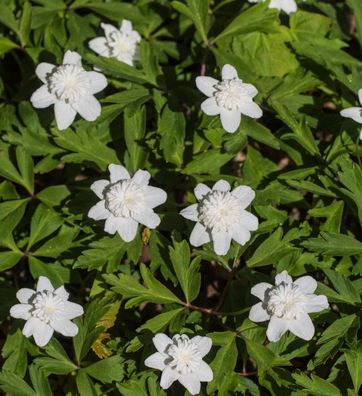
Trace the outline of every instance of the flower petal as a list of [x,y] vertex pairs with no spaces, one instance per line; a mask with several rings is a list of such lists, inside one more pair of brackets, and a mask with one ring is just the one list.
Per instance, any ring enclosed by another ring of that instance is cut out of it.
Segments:
[[51,338],[54,332],[53,328],[47,324],[41,321],[39,321],[38,325],[34,328],[33,335],[36,344],[41,347],[47,345]]
[[144,170],[137,170],[135,174],[133,175],[132,180],[136,183],[143,186],[148,185],[149,181],[151,176],[149,172]]
[[362,106],[362,89],[359,89],[358,94],[359,101]]
[[47,85],[43,85],[35,91],[32,95],[30,99],[31,102],[34,108],[45,108],[49,106],[55,104],[56,100],[55,96],[49,92]]
[[44,276],[40,276],[38,280],[37,287],[37,292],[50,291],[54,291],[54,287],[53,286],[48,278]]
[[236,187],[231,193],[232,195],[236,197],[241,201],[242,205],[242,209],[244,209],[249,206],[254,199],[255,197],[255,192],[253,189],[248,186],[241,185],[241,186]]
[[93,71],[89,71],[88,73],[87,71],[87,76],[90,80],[90,93],[93,94],[97,93],[103,90],[107,85],[107,81],[106,77],[102,74],[98,72]]
[[101,23],[101,26],[104,31],[108,39],[110,37],[108,36],[114,32],[116,32],[119,30],[114,26],[109,24],[103,23]]
[[250,97],[251,98],[252,98],[258,94],[258,91],[256,87],[252,84],[243,83],[242,86],[243,89],[247,92]]
[[216,85],[220,82],[219,81],[211,77],[205,76],[200,76],[196,78],[196,85],[199,90],[204,94],[209,97],[213,95],[213,94],[216,90],[215,85]]
[[254,215],[244,210],[243,210],[238,219],[238,220],[242,225],[245,228],[250,231],[256,231],[258,228],[258,223],[259,225],[258,218]]
[[46,79],[48,75],[52,73],[56,67],[55,65],[49,63],[43,62],[36,66],[35,73],[40,80],[44,83],[46,83]]
[[145,366],[156,369],[160,370],[164,370],[165,366],[165,362],[166,358],[165,355],[162,354],[158,352],[156,352],[148,357],[144,362]]
[[265,292],[273,287],[271,284],[265,282],[261,282],[252,287],[250,293],[258,298],[263,301],[265,300]]
[[215,253],[221,256],[226,255],[230,247],[231,240],[231,236],[228,233],[224,232],[216,232],[212,231],[212,237],[214,249]]
[[269,8],[276,8],[282,10],[286,13],[289,14],[297,11],[297,5],[295,1],[296,0],[271,0],[270,5],[269,3]]
[[257,322],[262,322],[266,321],[270,319],[270,315],[267,312],[263,307],[263,303],[261,302],[258,303],[252,306],[249,312],[249,319],[254,322],[259,323]]
[[191,339],[191,341],[196,344],[197,344],[200,355],[202,358],[209,353],[210,350],[212,346],[212,339],[208,337],[200,336],[196,336]]
[[160,224],[161,220],[159,216],[151,209],[145,207],[143,211],[134,213],[133,218],[141,224],[142,224],[149,228],[153,229],[155,228]]
[[289,322],[283,319],[279,318],[275,316],[272,316],[269,323],[266,334],[269,341],[275,342],[279,340],[282,336],[288,329],[288,324]]
[[10,316],[12,316],[14,318],[28,320],[30,317],[31,316],[29,311],[32,309],[32,305],[28,304],[17,304],[13,306],[12,306],[10,310]]
[[97,53],[98,54],[105,57],[109,57],[109,49],[106,44],[107,44],[107,39],[104,37],[98,37],[89,41],[88,45],[90,49]]
[[237,78],[238,80],[238,76],[237,71],[233,66],[229,64],[225,64],[222,69],[222,79],[225,80]]
[[59,130],[63,130],[67,128],[71,125],[74,120],[77,113],[75,109],[69,104],[66,103],[62,101],[57,100],[55,103],[54,107],[56,123]]
[[220,113],[220,109],[216,102],[214,97],[209,97],[209,98],[202,102],[201,105],[201,110],[207,115],[212,116],[219,115]]
[[199,366],[198,369],[197,374],[199,381],[204,382],[209,382],[213,380],[213,372],[210,367],[206,362],[202,361],[201,361]]
[[110,216],[110,212],[105,208],[105,200],[102,200],[97,203],[97,204],[90,208],[90,209],[88,212],[88,217],[95,220],[102,220],[106,219]]
[[64,336],[74,337],[78,332],[78,326],[69,320],[65,318],[64,318],[53,321],[51,321],[50,324],[53,329]]
[[180,213],[181,216],[192,221],[197,221],[198,219],[198,204],[193,204],[183,209]]
[[214,190],[226,192],[230,191],[231,187],[229,183],[226,181],[221,179],[217,182],[216,182],[212,188],[212,190]]
[[304,276],[300,278],[299,278],[293,282],[300,287],[304,294],[313,294],[317,287],[317,283],[315,279],[313,277],[309,276]]
[[77,102],[73,104],[74,109],[86,120],[89,121],[93,121],[97,119],[101,112],[101,106],[99,102],[94,96],[90,94],[85,94],[87,95],[82,96],[80,100]]
[[176,370],[172,370],[169,366],[166,366],[162,373],[160,382],[160,386],[164,389],[166,390],[167,389],[171,386],[174,381],[178,379],[178,375]]
[[339,114],[344,117],[350,118],[359,123],[362,123],[362,108],[360,107],[352,107],[344,109]]
[[201,386],[200,381],[197,374],[193,373],[194,374],[189,374],[180,376],[178,380],[189,392],[191,395],[195,395],[199,393],[201,388]]
[[307,300],[305,304],[305,308],[307,313],[311,313],[323,311],[325,309],[329,308],[328,298],[324,295],[307,295]]
[[259,106],[259,105],[252,101],[248,102],[244,102],[240,109],[241,113],[252,118],[258,118],[262,117],[263,113],[262,109]]
[[69,297],[69,293],[68,293],[63,285],[55,289],[54,293],[62,299],[62,300],[67,301]]
[[109,217],[106,219],[104,231],[112,235],[115,234],[119,227],[119,217],[115,217],[113,214],[109,213]]
[[81,66],[81,58],[80,54],[75,51],[73,51],[67,50],[64,56],[63,60],[63,64],[75,64]]
[[125,242],[129,242],[133,240],[135,237],[137,232],[138,226],[138,222],[131,218],[119,218],[118,221],[118,225],[117,230],[120,236]]
[[22,332],[25,337],[29,337],[32,336],[36,328],[38,328],[41,324],[42,323],[40,319],[34,317],[30,317],[25,324]]
[[30,299],[34,296],[35,292],[34,290],[27,288],[22,288],[17,291],[16,296],[20,303],[28,303]]
[[242,246],[246,244],[250,239],[251,235],[248,229],[238,220],[237,222],[236,220],[232,226],[231,233],[232,239],[233,239]]
[[163,189],[151,186],[147,186],[144,198],[145,204],[151,208],[157,207],[158,206],[164,203],[167,199],[167,194]]
[[206,195],[211,192],[211,189],[206,185],[202,183],[198,183],[194,190],[194,193],[196,197],[199,201]]
[[298,337],[302,338],[304,340],[308,341],[312,339],[315,331],[313,323],[308,314],[301,314],[301,316],[297,319],[288,321],[288,327],[291,332]]
[[275,285],[278,285],[283,282],[286,283],[293,283],[293,281],[292,279],[286,270],[285,270],[280,273],[276,275],[275,280]]
[[122,23],[121,24],[120,31],[127,33],[129,33],[128,34],[133,32],[133,29],[131,21],[127,20],[128,19],[123,19]]
[[101,199],[103,199],[104,198],[103,193],[104,189],[111,183],[107,180],[103,179],[101,180],[95,181],[90,187],[91,190]]
[[111,183],[114,183],[121,180],[130,179],[130,177],[129,173],[126,168],[120,165],[112,164],[111,163],[108,167],[108,168],[110,175],[110,179]]
[[228,110],[224,108],[221,108],[220,114],[222,127],[228,132],[230,133],[234,133],[238,128],[240,124],[241,120],[240,111],[238,110]]
[[191,233],[190,238],[190,242],[192,246],[197,247],[209,242],[210,241],[210,237],[206,230],[204,226],[197,222],[194,227]]
[[170,337],[163,333],[159,333],[155,335],[152,340],[158,352],[162,353],[165,352],[166,349],[168,345],[172,344],[172,341]]
[[70,320],[83,315],[84,313],[83,307],[79,304],[68,301],[67,300],[64,304],[64,312],[63,314],[65,318]]

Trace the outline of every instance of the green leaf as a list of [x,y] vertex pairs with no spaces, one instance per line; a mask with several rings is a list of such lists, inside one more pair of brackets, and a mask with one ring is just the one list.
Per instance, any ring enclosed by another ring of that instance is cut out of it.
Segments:
[[292,373],[292,377],[295,379],[296,383],[306,389],[310,393],[316,396],[341,396],[341,393],[338,388],[329,382],[317,376],[312,374],[310,379],[306,374],[302,373],[300,374],[296,373]]
[[124,374],[124,369],[122,363],[125,360],[120,356],[115,356],[110,357],[103,360],[98,361],[82,369],[86,373],[90,376],[104,383],[110,383],[113,381],[122,381]]
[[349,372],[351,376],[356,394],[358,393],[360,388],[362,384],[362,347],[360,343],[358,347],[359,348],[355,349],[345,350],[344,354]]
[[40,368],[47,374],[66,375],[77,369],[77,366],[73,363],[71,361],[59,360],[49,357],[39,357],[34,360],[34,364],[35,364]]
[[325,269],[324,271],[332,284],[339,294],[342,295],[345,300],[352,304],[359,303],[361,302],[360,294],[351,281],[347,277],[342,275],[335,271],[330,269]]
[[4,55],[5,54],[13,49],[18,47],[18,45],[6,37],[0,37],[0,55]]
[[38,396],[36,392],[19,376],[9,371],[5,371],[0,373],[0,387],[3,391],[7,392],[12,396]]
[[184,308],[180,308],[165,312],[164,312],[148,320],[141,326],[136,330],[139,332],[146,330],[150,330],[153,334],[163,331],[169,323],[175,320],[181,313],[182,312],[184,312]]
[[21,44],[24,47],[28,42],[31,25],[32,13],[32,9],[31,4],[27,1],[26,1],[23,6],[22,14],[20,22],[20,29],[19,33]]
[[220,172],[220,168],[228,162],[230,161],[234,154],[227,153],[223,153],[218,149],[211,149],[203,153],[196,155],[192,161],[188,163],[182,173],[193,175],[194,174],[204,174],[202,173],[211,174]]
[[4,271],[9,269],[15,266],[20,260],[23,256],[21,252],[17,251],[4,251],[0,252],[0,271]]
[[92,381],[89,377],[84,371],[85,370],[79,370],[77,374],[76,379],[77,388],[79,392],[80,396],[97,396],[97,392]]

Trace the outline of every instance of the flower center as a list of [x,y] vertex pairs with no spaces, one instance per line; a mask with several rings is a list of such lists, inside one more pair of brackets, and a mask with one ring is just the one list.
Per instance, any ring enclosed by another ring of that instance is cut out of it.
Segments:
[[133,217],[133,213],[140,211],[142,209],[143,205],[144,188],[131,180],[121,180],[117,182],[109,185],[108,185],[103,192],[105,200],[105,207],[116,217],[122,217],[126,218]]
[[60,100],[71,104],[79,101],[84,94],[88,92],[90,84],[90,81],[85,70],[80,66],[73,64],[65,64],[60,66],[56,67],[55,71],[47,77],[47,84],[49,92],[55,95]]
[[274,315],[280,318],[288,319],[297,319],[300,314],[304,312],[304,308],[305,298],[303,291],[298,287],[300,286],[290,283],[286,283],[282,282],[282,283],[274,287],[269,290],[268,295],[266,299],[267,311],[270,315]]
[[177,335],[173,337],[173,343],[168,346],[166,352],[169,356],[169,364],[172,369],[176,369],[180,375],[187,375],[195,372],[198,368],[202,359],[197,345],[189,340],[188,335]]
[[109,34],[108,44],[110,51],[110,56],[116,57],[123,54],[127,54],[131,56],[135,55],[136,50],[137,42],[128,35],[119,31],[115,31]]
[[203,198],[198,207],[199,213],[199,219],[200,223],[210,230],[228,232],[234,223],[236,217],[240,216],[242,209],[239,200],[233,196],[230,192],[217,191],[213,191],[203,197]]
[[244,101],[251,98],[243,87],[241,81],[237,79],[227,79],[229,80],[224,80],[215,85],[216,90],[213,95],[214,95],[217,105],[226,109],[230,111],[240,109]]
[[50,291],[46,291],[42,292],[37,292],[31,303],[33,307],[30,312],[32,316],[37,318],[41,320],[46,323],[48,323],[53,320],[57,318],[58,314],[63,310],[64,306],[64,302],[61,298]]

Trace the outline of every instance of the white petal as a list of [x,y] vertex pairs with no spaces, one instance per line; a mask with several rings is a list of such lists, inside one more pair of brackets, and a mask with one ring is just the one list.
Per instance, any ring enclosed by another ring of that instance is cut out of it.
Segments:
[[94,96],[90,94],[85,94],[87,95],[82,96],[79,101],[73,104],[74,109],[76,109],[79,114],[86,120],[89,121],[93,121],[97,119],[101,112],[101,106],[99,102]]
[[30,317],[30,312],[28,312],[32,309],[32,305],[28,304],[17,304],[13,306],[12,306],[10,310],[10,316],[13,316],[11,317],[21,319],[28,320]]
[[106,44],[107,44],[107,39],[104,37],[98,37],[89,41],[88,45],[90,49],[102,56],[108,57],[109,51],[109,49]]
[[53,72],[56,67],[55,65],[48,63],[42,62],[44,63],[41,63],[36,67],[35,72],[38,78],[44,83],[46,83],[46,77]]
[[129,242],[133,240],[135,237],[137,232],[138,226],[138,222],[131,218],[118,218],[118,223],[117,230],[120,236],[125,242]]
[[65,54],[63,60],[63,64],[75,64],[81,66],[81,58],[80,54],[74,51],[67,50]]
[[83,315],[84,311],[82,306],[79,304],[68,301],[66,301],[64,305],[64,312],[63,314],[65,318],[70,320]]
[[88,72],[87,71],[87,76],[90,80],[90,93],[93,94],[97,93],[103,90],[107,85],[107,81],[106,77],[102,74],[98,72],[92,71]]
[[99,180],[94,182],[90,187],[91,190],[101,199],[103,199],[104,198],[103,193],[104,189],[111,183],[107,180],[102,179],[104,180]]
[[242,203],[242,209],[244,209],[249,206],[254,199],[255,197],[255,191],[248,186],[244,186],[242,185],[237,187],[231,192],[233,196],[237,197]]
[[34,290],[27,288],[22,288],[21,290],[20,288],[16,294],[17,299],[22,303],[28,303],[30,299],[34,296],[35,292]]
[[328,308],[329,306],[328,301],[326,296],[322,295],[307,295],[307,300],[305,304],[305,308],[307,313],[311,313],[323,311],[323,310]]
[[106,219],[104,231],[112,235],[115,234],[119,226],[119,218],[118,218],[114,216],[110,213],[108,218]]
[[65,301],[68,300],[69,296],[69,294],[66,290],[64,286],[61,286],[56,289],[55,289],[54,293],[60,297],[61,299]]
[[249,102],[244,102],[240,109],[241,113],[252,118],[258,118],[262,117],[263,113],[261,108],[255,103],[251,101]]
[[294,320],[290,320],[288,323],[288,327],[291,332],[298,337],[302,338],[304,340],[308,341],[312,339],[314,334],[314,326],[308,314],[301,314],[301,315],[298,319]]
[[155,213],[154,213],[152,209],[146,208],[141,212],[136,212],[133,216],[134,220],[135,220],[149,228],[153,229],[157,227],[160,223],[161,221],[159,216]]
[[222,79],[225,80],[231,79],[238,78],[237,70],[233,66],[229,64],[225,64],[222,69]]
[[359,89],[358,94],[360,104],[362,105],[362,89]]
[[226,255],[230,247],[231,240],[231,236],[228,233],[224,232],[212,232],[212,237],[214,249],[215,253],[221,256]]
[[362,139],[362,130],[361,128],[360,134],[359,137],[361,141]]
[[55,103],[55,96],[48,91],[48,89],[47,85],[43,85],[35,91],[32,95],[30,99],[31,102],[34,108],[45,108]]
[[196,85],[199,90],[207,96],[212,96],[216,89],[215,87],[219,82],[219,81],[211,77],[205,76],[200,76],[196,78]]
[[261,282],[252,287],[250,293],[258,298],[263,301],[265,300],[265,292],[273,287],[271,284],[265,282]]
[[162,353],[165,352],[166,349],[168,345],[172,344],[172,341],[170,337],[163,333],[159,333],[155,335],[152,340],[158,352]]
[[275,280],[275,285],[278,285],[283,282],[286,283],[293,283],[293,282],[292,278],[291,278],[286,270],[285,270],[280,273],[276,275]]
[[118,30],[117,28],[112,25],[104,23],[101,23],[101,26],[104,31],[106,36],[107,36],[108,39],[109,37],[109,35],[114,32],[117,32]]
[[178,379],[178,375],[176,371],[177,370],[173,370],[168,366],[166,366],[162,373],[160,382],[160,386],[164,389],[167,389],[171,386],[174,381]]
[[73,323],[69,320],[64,318],[58,320],[50,322],[51,327],[56,331],[64,336],[74,337],[78,332],[78,326]]
[[258,229],[258,223],[259,225],[258,218],[254,215],[244,210],[243,210],[238,219],[238,223],[239,221],[243,227],[250,231],[254,231]]
[[269,8],[277,8],[282,10],[288,14],[292,13],[297,11],[297,5],[295,1],[296,0],[271,0],[270,5],[269,3]]
[[206,230],[204,226],[197,222],[194,227],[191,233],[190,238],[190,242],[192,246],[197,247],[209,242],[210,241],[210,237]]
[[222,125],[225,130],[226,131],[230,133],[234,133],[238,128],[240,124],[241,120],[240,111],[238,110],[230,110],[230,111],[224,108],[221,108],[220,116]]
[[304,294],[313,294],[317,287],[317,283],[316,281],[313,277],[309,276],[304,276],[300,278],[299,278],[293,282],[300,287]]
[[288,324],[289,322],[283,319],[279,318],[275,316],[272,316],[269,323],[266,334],[269,340],[270,341],[275,342],[279,340],[282,336],[288,329]]
[[209,98],[202,102],[201,105],[201,110],[206,114],[210,116],[212,116],[220,114],[220,109],[216,102],[215,98],[213,97],[209,97]]
[[145,366],[156,369],[160,370],[164,370],[165,366],[165,362],[166,356],[158,352],[156,352],[148,357],[144,362]]
[[114,183],[121,180],[130,179],[130,177],[129,173],[126,168],[122,167],[124,166],[114,164],[110,164],[108,167],[108,168],[110,175],[110,179],[111,183]]
[[47,277],[43,276],[40,276],[38,280],[37,287],[37,292],[41,292],[49,290],[49,291],[53,291],[54,289],[50,281]]
[[216,190],[226,192],[230,191],[231,187],[229,183],[227,181],[223,180],[218,180],[220,181],[216,182],[212,188],[212,190]]
[[23,331],[22,331],[24,336],[26,337],[30,337],[34,333],[35,329],[39,327],[42,323],[39,318],[31,317],[32,318],[28,319],[24,326]]
[[146,205],[151,208],[152,208],[156,207],[164,203],[167,199],[167,194],[165,191],[160,188],[155,187],[151,186],[147,186],[145,192],[144,200]]
[[39,324],[34,328],[33,335],[36,344],[41,347],[47,345],[51,338],[54,332],[54,331],[51,326],[43,322],[39,321]]
[[359,123],[362,123],[362,108],[358,107],[350,107],[352,108],[347,108],[345,109],[340,112],[341,116],[345,117],[350,118]]
[[270,315],[267,312],[263,307],[263,303],[261,302],[258,303],[252,306],[249,312],[249,319],[254,322],[259,323],[257,322],[262,322],[266,321],[270,319]]
[[242,246],[246,244],[250,239],[251,235],[248,229],[238,220],[232,225],[231,233],[232,235],[232,239],[233,239]]
[[213,372],[210,367],[206,362],[202,361],[201,361],[199,366],[198,368],[197,375],[199,379],[199,381],[204,382],[209,382],[213,380]]
[[254,85],[245,83],[243,83],[242,86],[243,89],[247,92],[250,97],[251,98],[252,98],[258,94],[258,90],[257,89]]
[[198,219],[198,204],[193,204],[183,209],[180,213],[180,215],[187,219],[194,221],[197,221]]
[[120,31],[130,34],[128,33],[132,33],[133,30],[131,21],[124,19],[122,22],[120,30]]
[[206,195],[211,192],[211,189],[209,187],[202,183],[198,183],[194,190],[194,193],[197,199],[200,200]]
[[54,107],[56,123],[59,130],[63,130],[69,127],[72,123],[77,113],[75,109],[73,109],[71,105],[66,103],[62,101],[57,100],[55,103]]
[[143,186],[148,185],[149,181],[151,176],[149,172],[144,170],[137,170],[133,177],[132,178],[133,181],[138,184]]
[[212,342],[211,338],[202,336],[196,336],[191,339],[191,341],[196,344],[197,344],[200,355],[202,358],[209,353],[210,350],[212,346]]
[[178,380],[189,392],[190,394],[195,395],[199,393],[201,388],[200,380],[199,379],[197,374],[188,374],[186,375],[182,375]]
[[97,204],[90,208],[89,212],[88,213],[88,217],[95,220],[102,220],[106,219],[110,216],[110,212],[105,208],[105,200],[102,200],[97,203]]

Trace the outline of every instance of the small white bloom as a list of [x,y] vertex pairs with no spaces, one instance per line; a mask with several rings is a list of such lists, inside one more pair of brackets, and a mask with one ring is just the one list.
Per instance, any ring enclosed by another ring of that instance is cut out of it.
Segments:
[[249,319],[255,322],[261,322],[270,320],[267,330],[267,336],[270,341],[278,341],[287,330],[289,330],[298,337],[308,341],[314,336],[314,326],[308,314],[321,311],[329,307],[328,301],[326,296],[313,294],[317,287],[317,282],[310,276],[305,276],[293,281],[286,270],[281,273],[275,276],[275,286],[268,283],[260,283],[254,286],[251,290],[251,294],[259,298],[261,301],[252,307],[249,314]]
[[109,24],[101,23],[101,26],[105,33],[105,37],[98,37],[89,41],[89,47],[98,54],[104,57],[113,57],[133,67],[134,61],[138,55],[138,45],[141,40],[139,33],[133,30],[131,21],[124,19],[119,30],[115,27]]
[[[362,107],[351,107],[345,109],[340,112],[341,116],[352,119],[358,123],[362,124]],[[359,101],[362,106],[362,90],[361,88],[358,92]],[[362,141],[362,130],[361,128],[360,134],[360,138]]]
[[35,72],[38,77],[44,84],[34,92],[30,99],[32,104],[36,108],[45,108],[54,104],[55,117],[58,129],[61,130],[68,128],[72,123],[77,113],[88,121],[93,121],[101,114],[101,108],[100,104],[94,95],[104,89],[107,85],[107,81],[103,74],[93,71],[87,71],[82,67],[80,55],[76,52],[71,51],[67,51],[64,56],[62,65],[57,66],[47,63],[40,63],[37,67]]
[[212,340],[208,337],[196,336],[190,339],[187,335],[175,335],[172,339],[162,333],[160,333],[153,337],[153,342],[158,352],[154,353],[145,360],[145,366],[163,371],[160,384],[163,389],[168,389],[174,381],[179,381],[193,396],[200,392],[201,385],[200,382],[209,382],[213,380],[213,372],[207,363],[203,361],[203,357],[210,351],[212,344]]
[[250,231],[255,231],[258,227],[258,218],[244,209],[250,205],[255,196],[255,192],[249,186],[238,186],[232,192],[230,185],[227,181],[220,180],[211,189],[204,184],[199,183],[194,190],[195,195],[199,203],[191,205],[181,211],[180,214],[185,218],[197,222],[190,236],[190,242],[193,246],[198,247],[212,240],[214,245],[215,252],[219,255],[224,255],[228,252],[230,245],[232,239],[243,245],[251,238]]
[[122,239],[127,242],[131,241],[135,238],[139,222],[149,228],[154,229],[159,225],[160,219],[158,215],[154,213],[153,208],[160,205],[166,201],[167,195],[164,190],[148,185],[150,177],[149,171],[139,170],[131,178],[129,173],[123,166],[112,164],[108,167],[110,174],[110,181],[106,180],[100,180],[95,182],[91,185],[91,189],[101,200],[89,210],[88,217],[97,220],[101,220],[106,219],[105,226],[105,232],[113,234],[117,231]]
[[[297,5],[295,0],[271,0],[269,6],[269,8],[276,8],[283,11],[288,14],[292,13],[297,11]],[[251,3],[255,3],[257,2],[261,3],[265,0],[247,0]]]
[[200,76],[196,78],[196,84],[198,89],[203,93],[209,97],[201,104],[201,108],[204,113],[211,116],[216,115],[220,115],[221,122],[224,129],[230,133],[234,133],[240,125],[241,118],[241,114],[254,118],[260,118],[262,115],[262,110],[257,104],[253,102],[253,98],[257,95],[258,91],[254,85],[244,83],[238,77],[237,70],[232,66],[227,64],[222,67],[222,81],[220,82],[212,77]]
[[24,336],[28,337],[33,336],[36,344],[41,347],[45,346],[51,338],[54,331],[58,332],[63,335],[73,337],[78,333],[78,328],[71,320],[83,314],[83,309],[81,305],[68,301],[69,294],[62,285],[55,290],[48,278],[41,275],[38,280],[36,291],[31,289],[25,288],[20,289],[16,295],[20,303],[11,307],[10,311],[10,315],[15,318],[26,320],[23,330]]

